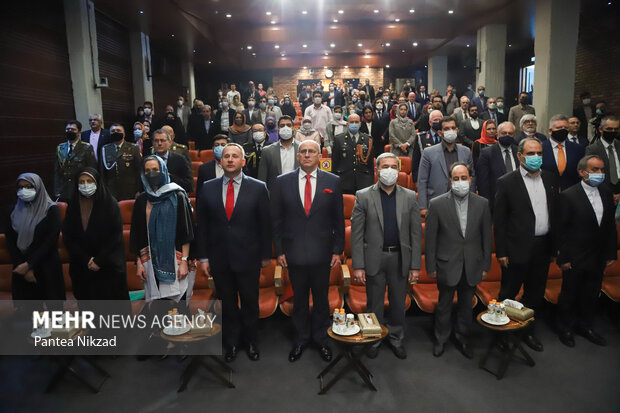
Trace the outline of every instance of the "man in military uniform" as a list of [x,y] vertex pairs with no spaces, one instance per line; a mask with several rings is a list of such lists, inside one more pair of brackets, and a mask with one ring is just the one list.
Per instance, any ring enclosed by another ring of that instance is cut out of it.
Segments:
[[417,183],[419,166],[423,150],[429,147],[441,142],[441,137],[438,133],[438,130],[442,127],[440,122],[443,116],[442,112],[438,110],[433,110],[429,115],[429,125],[430,127],[428,131],[422,131],[418,133],[413,145],[412,160],[412,181]]
[[80,169],[88,166],[96,168],[96,162],[93,147],[88,143],[82,141],[80,137],[82,125],[78,120],[72,120],[67,123],[65,130],[65,136],[67,141],[57,145],[54,178],[55,198],[60,201],[66,202],[71,198],[75,176]]
[[359,115],[353,114],[348,117],[347,129],[342,133],[335,137],[332,147],[332,171],[340,177],[342,192],[349,194],[355,194],[357,190],[373,185],[374,181],[374,158],[372,154],[372,138],[367,134],[359,132],[361,123]]
[[142,166],[142,160],[139,148],[135,145],[125,141],[125,131],[123,126],[119,124],[113,124],[110,128],[110,133],[111,143],[104,145],[100,163],[100,170],[106,184],[111,194],[118,200],[122,200],[135,199],[142,189],[140,174]]
[[[188,146],[175,142],[175,133],[173,128],[169,125],[165,125],[160,129],[166,130],[169,134],[171,136],[172,142],[171,146],[169,147],[169,151],[176,154],[181,155],[187,162],[191,169],[191,161]],[[155,149],[153,148],[151,153],[155,154]]]

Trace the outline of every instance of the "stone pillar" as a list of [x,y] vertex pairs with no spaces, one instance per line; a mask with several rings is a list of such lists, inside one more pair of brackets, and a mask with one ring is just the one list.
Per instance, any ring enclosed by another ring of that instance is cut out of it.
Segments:
[[63,0],[66,25],[66,29],[72,86],[76,118],[88,129],[89,114],[94,113],[102,114],[102,105],[101,92],[97,85],[100,84],[98,64],[97,33],[95,25],[94,6],[91,1],[83,0]]
[[433,56],[429,57],[428,62],[428,79],[427,92],[429,93],[436,89],[440,91],[440,93],[445,93],[447,85],[447,56],[443,55],[438,56]]
[[476,73],[476,86],[485,86],[485,95],[489,97],[505,96],[504,85],[505,73],[506,37],[506,24],[490,24],[479,29],[477,33],[477,64],[480,68]]
[[130,49],[132,76],[132,80],[134,92],[134,108],[142,106],[145,101],[149,101],[153,102],[153,90],[151,72],[151,64],[150,43],[149,36],[141,32],[130,32]]
[[[195,85],[194,68],[194,64],[191,58],[185,58],[181,63],[181,70],[182,84],[184,89],[188,91],[189,97],[188,103],[191,107],[193,100],[196,96],[195,95]],[[237,85],[239,90],[240,85]]]
[[580,4],[580,0],[537,0],[536,5],[535,42],[535,61],[533,102],[536,112],[539,133],[548,134],[548,120],[555,114],[571,115],[574,95],[575,69],[576,50],[578,37]]

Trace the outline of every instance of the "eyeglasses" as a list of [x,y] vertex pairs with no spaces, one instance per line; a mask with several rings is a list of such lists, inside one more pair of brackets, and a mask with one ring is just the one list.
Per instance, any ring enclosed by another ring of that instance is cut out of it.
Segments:
[[312,155],[319,153],[316,150],[312,149],[303,149],[298,152],[303,155],[309,154]]

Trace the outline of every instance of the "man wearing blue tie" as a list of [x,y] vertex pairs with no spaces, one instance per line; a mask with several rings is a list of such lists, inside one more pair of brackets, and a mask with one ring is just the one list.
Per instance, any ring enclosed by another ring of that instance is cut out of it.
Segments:
[[486,110],[482,112],[480,116],[480,120],[485,121],[491,119],[495,121],[497,125],[501,124],[507,120],[507,116],[497,110],[496,99],[494,98],[488,98],[486,106]]

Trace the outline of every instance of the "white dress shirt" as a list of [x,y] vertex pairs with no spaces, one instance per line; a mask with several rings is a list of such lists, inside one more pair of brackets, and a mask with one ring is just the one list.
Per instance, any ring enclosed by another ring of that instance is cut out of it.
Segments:
[[558,154],[559,150],[558,145],[562,145],[562,148],[564,152],[566,162],[568,158],[565,144],[559,143],[552,139],[549,139],[550,143],[551,143],[554,155],[556,166],[558,165]]
[[216,161],[215,166],[215,174],[216,178],[222,177],[224,175],[224,171],[220,163],[221,162]]
[[372,122],[366,122],[366,124],[368,131],[368,135],[371,135],[372,131]]
[[[241,171],[238,175],[232,178],[233,182],[234,194],[234,206],[236,203],[238,196],[243,177],[243,173]],[[228,189],[229,181],[232,179],[225,176],[223,178],[222,191],[223,205],[226,206],[227,193]]]
[[279,141],[278,143],[280,146],[280,156],[282,171],[281,169],[281,174],[290,172],[294,169],[295,161],[295,153],[294,142],[286,149]]
[[595,213],[598,224],[600,226],[602,220],[603,212],[603,205],[600,193],[597,187],[591,186],[587,184],[582,180],[581,184],[590,202]]
[[579,143],[578,136],[576,135],[569,134],[567,138],[567,140],[573,143],[577,144]]
[[95,132],[91,130],[90,133],[90,137],[89,142],[93,148],[94,151],[95,159],[98,159],[98,154],[97,152],[100,134],[101,130],[98,131],[100,132],[95,133]]
[[221,121],[220,126],[221,124],[221,130],[224,131],[228,130],[229,125],[230,127],[230,122],[228,109],[224,109],[222,112]]
[[317,109],[314,105],[310,105],[312,106],[307,107],[304,114],[304,117],[310,117],[312,120],[312,127],[319,132],[319,135],[324,138],[327,137],[326,132],[326,127],[333,119],[332,111],[329,107],[325,105],[320,105]]
[[[306,177],[307,173],[300,168],[299,171],[299,192],[301,200],[302,205],[305,207],[304,203],[305,199],[305,190],[307,179]],[[316,168],[312,173],[310,173],[311,177],[310,179],[311,185],[312,201],[315,195],[316,190],[317,172]]]
[[535,215],[535,236],[543,236],[547,234],[549,230],[549,217],[546,194],[540,171],[533,177],[529,173],[526,169],[520,166],[520,171],[530,199],[531,205]]
[[470,118],[470,124],[474,130],[478,130],[480,128],[480,124],[478,119],[476,118],[477,119]]

